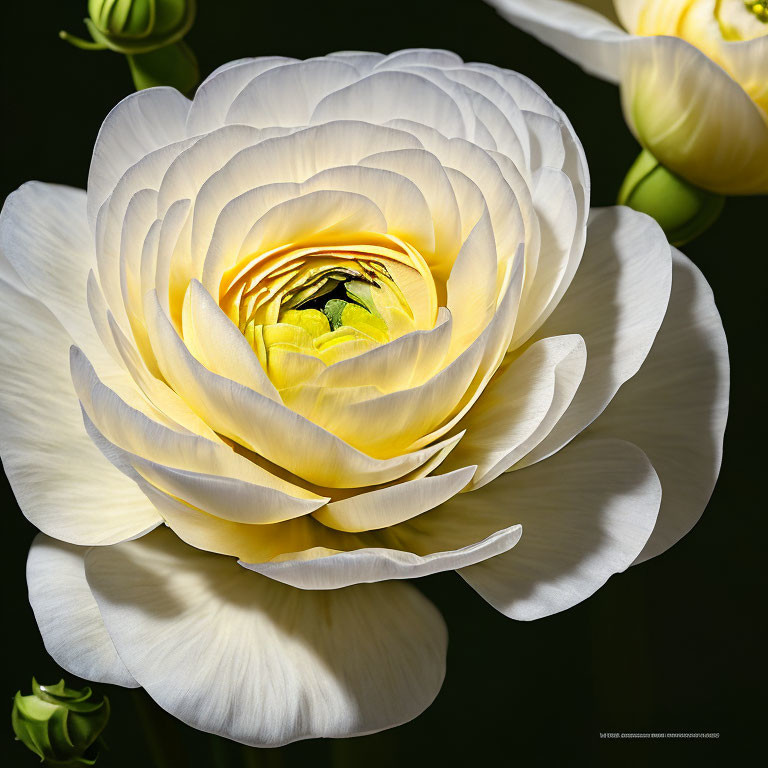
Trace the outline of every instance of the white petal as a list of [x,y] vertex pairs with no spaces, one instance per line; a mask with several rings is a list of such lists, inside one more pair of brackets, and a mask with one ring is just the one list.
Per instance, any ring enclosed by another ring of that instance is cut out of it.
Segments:
[[719,472],[729,396],[729,365],[726,339],[711,289],[697,267],[676,250],[673,255],[672,293],[668,311],[652,349],[641,369],[620,391],[606,410],[590,429],[590,433],[620,437],[635,442],[647,453],[662,482],[663,496],[658,520],[650,539],[638,558],[639,562],[660,554],[679,540],[695,525],[707,504]]
[[62,668],[84,679],[134,688],[139,686],[120,659],[102,621],[96,602],[86,581],[83,558],[87,548],[77,547],[39,533],[33,542],[27,561],[27,580],[30,603],[47,651]]
[[326,526],[343,531],[355,532],[378,529],[397,524],[421,514],[447,501],[461,491],[470,481],[477,467],[470,466],[440,475],[425,477],[398,483],[379,489],[369,491],[330,503],[314,513],[314,517]]
[[534,343],[520,356],[494,377],[460,424],[468,432],[447,460],[446,467],[462,466],[472,463],[479,465],[472,486],[480,487],[490,482],[520,459],[547,434],[570,402],[582,378],[586,361],[586,345],[579,335],[549,337]]
[[112,192],[119,179],[127,169],[150,152],[184,138],[187,134],[185,124],[191,103],[173,88],[159,87],[136,92],[127,97],[111,110],[101,127],[95,145],[88,178],[88,219],[91,229],[95,229],[96,215],[100,207]]
[[110,363],[91,321],[86,298],[88,275],[95,262],[93,238],[89,231],[85,212],[86,196],[82,190],[37,182],[28,182],[8,197],[0,214],[0,249],[24,284],[27,291],[50,310],[74,341],[83,347],[102,365]]
[[238,123],[258,127],[281,126],[303,126],[309,124],[314,108],[328,94],[346,87],[358,79],[357,69],[343,61],[326,58],[318,58],[304,61],[287,63],[267,70],[250,81],[233,100],[225,119],[226,123]]
[[663,232],[651,218],[626,208],[593,209],[588,231],[587,245],[578,271],[565,295],[549,319],[535,335],[534,339],[570,333],[579,333],[587,344],[587,366],[580,386],[569,407],[551,431],[517,466],[527,466],[555,452],[591,423],[605,408],[623,383],[637,372],[651,347],[667,308],[671,282],[671,251]]
[[380,125],[397,118],[421,122],[439,129],[445,136],[465,136],[467,130],[460,111],[454,99],[446,92],[423,77],[408,72],[382,71],[370,75],[325,97],[316,107],[311,118],[311,124],[318,124],[339,120],[362,120]]
[[4,469],[22,511],[34,525],[56,538],[82,545],[109,544],[139,535],[159,524],[161,519],[139,490],[101,455],[86,433],[68,369],[70,338],[47,309],[35,300],[17,291],[0,279],[0,356],[3,361],[3,375],[0,379],[0,448]]
[[170,534],[160,530],[149,539],[114,548],[89,551],[86,563],[87,575],[109,633],[131,674],[164,709],[196,728],[255,746],[277,746],[303,738],[348,736],[368,733],[409,721],[429,705],[442,685],[447,640],[445,626],[436,609],[413,588],[400,584],[366,585],[319,595],[289,588],[237,567],[231,559],[201,553],[181,543]]
[[214,71],[198,88],[187,117],[187,135],[196,135],[211,131],[224,125],[227,111],[239,92],[253,79],[266,70],[297,60],[285,57],[274,56],[270,57],[248,58],[230,62]]
[[629,36],[620,28],[596,11],[582,7],[578,3],[557,0],[487,0],[508,20],[580,65],[589,73],[613,82],[618,82],[621,45]]
[[626,569],[644,546],[653,528],[661,499],[661,486],[648,458],[634,445],[618,440],[581,439],[546,461],[521,471],[505,475],[477,493],[495,492],[500,503],[508,505],[507,517],[522,524],[523,534],[520,543],[511,551],[460,571],[461,576],[492,605],[507,616],[522,620],[533,620],[570,608],[588,597],[603,585],[610,576]]
[[[359,584],[421,577],[449,570],[455,570],[481,562],[507,551],[518,543],[523,529],[516,524],[491,533],[482,540],[471,540],[473,525],[457,525],[462,541],[469,540],[473,542],[451,550],[446,540],[454,531],[448,530],[449,536],[444,536],[439,522],[431,524],[428,516],[440,513],[440,508],[425,515],[426,528],[415,525],[416,536],[424,536],[424,529],[431,544],[426,554],[418,554],[407,549],[379,546],[372,540],[373,546],[335,554],[327,554],[323,551],[319,556],[312,558],[312,549],[306,552],[307,559],[292,559],[255,563],[239,563],[247,569],[264,575],[276,581],[305,590],[336,590]],[[404,534],[403,543],[410,546],[415,533],[405,529],[407,522],[399,525],[397,531]],[[471,508],[464,506],[464,512],[471,515]],[[382,540],[382,545],[391,542],[391,538]],[[436,551],[441,545],[447,548]]]

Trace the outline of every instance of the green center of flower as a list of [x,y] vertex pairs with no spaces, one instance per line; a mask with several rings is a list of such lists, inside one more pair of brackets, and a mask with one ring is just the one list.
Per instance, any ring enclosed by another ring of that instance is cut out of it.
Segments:
[[745,6],[750,11],[762,22],[768,24],[768,0],[745,0]]

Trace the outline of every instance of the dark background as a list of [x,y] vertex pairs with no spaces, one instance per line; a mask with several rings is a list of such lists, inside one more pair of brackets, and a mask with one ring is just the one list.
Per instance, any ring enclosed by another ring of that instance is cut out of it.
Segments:
[[[712,283],[729,340],[733,372],[731,407],[722,473],[713,498],[700,524],[669,552],[612,579],[593,597],[569,611],[532,623],[512,622],[490,607],[453,573],[438,574],[416,582],[444,613],[450,632],[447,680],[435,703],[416,721],[378,735],[342,741],[309,740],[277,750],[244,750],[225,740],[206,736],[162,715],[155,715],[164,739],[176,752],[166,763],[173,766],[436,765],[744,765],[757,755],[765,717],[764,634],[757,630],[764,607],[765,501],[756,481],[763,470],[762,435],[755,418],[762,413],[764,385],[756,370],[765,356],[765,282],[759,274],[766,256],[766,197],[729,199],[723,216],[704,238],[684,248]],[[386,2],[299,0],[199,0],[199,16],[188,39],[198,56],[203,76],[226,61],[246,56],[280,54],[304,58],[343,49],[389,52],[406,47],[444,47],[468,60],[489,62],[530,75],[567,112],[586,149],[593,181],[593,205],[609,205],[638,148],[622,121],[617,88],[596,80],[508,24],[480,0],[390,0]],[[26,180],[35,179],[84,187],[93,143],[101,121],[115,103],[133,90],[126,62],[116,53],[78,51],[57,39],[59,28],[82,35],[86,0],[3,2],[2,17],[2,198]],[[16,689],[29,690],[31,675],[52,683],[63,673],[46,654],[27,600],[23,565],[35,529],[23,518],[3,478],[2,570],[5,650],[1,693],[9,708]],[[162,765],[147,750],[140,726],[141,697],[114,686],[95,686],[110,696],[114,714],[106,734],[111,749],[98,760],[101,767]],[[600,740],[599,732],[720,732],[719,741],[640,742]],[[0,735],[7,766],[36,766],[35,758],[13,741],[9,726]]]

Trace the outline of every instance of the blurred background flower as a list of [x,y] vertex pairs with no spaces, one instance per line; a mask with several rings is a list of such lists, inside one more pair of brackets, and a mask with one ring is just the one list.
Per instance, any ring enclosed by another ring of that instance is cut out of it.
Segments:
[[[764,3],[733,0],[584,0],[575,3],[564,0],[488,0],[503,16],[582,66],[587,72],[620,85],[624,117],[635,136],[650,155],[640,158],[630,183],[623,189],[620,201],[656,216],[674,242],[679,244],[694,237],[710,225],[723,206],[717,195],[768,194],[768,8]],[[654,172],[652,189],[639,191],[637,187],[643,176]]]

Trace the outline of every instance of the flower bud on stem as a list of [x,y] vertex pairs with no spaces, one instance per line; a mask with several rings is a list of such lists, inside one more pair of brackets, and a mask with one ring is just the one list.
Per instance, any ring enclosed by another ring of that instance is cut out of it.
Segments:
[[704,233],[720,217],[725,201],[724,196],[696,187],[667,169],[647,150],[643,150],[627,174],[618,195],[618,203],[652,216],[663,229],[672,245],[681,246]]
[[196,13],[196,0],[88,0],[89,17],[83,20],[93,40],[86,40],[64,31],[59,32],[60,38],[83,50],[110,50],[126,55],[136,90],[163,85],[172,86],[184,93],[190,92],[199,82],[199,70],[195,56],[182,39],[192,26]]

